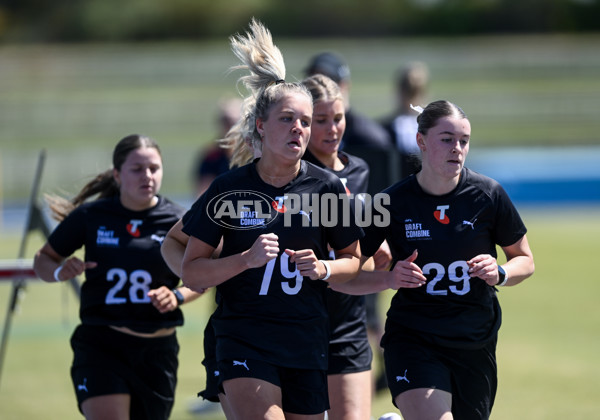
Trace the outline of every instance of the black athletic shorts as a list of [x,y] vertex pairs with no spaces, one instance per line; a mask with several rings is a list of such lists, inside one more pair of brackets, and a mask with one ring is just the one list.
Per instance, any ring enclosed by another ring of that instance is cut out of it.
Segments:
[[384,349],[385,367],[388,385],[393,401],[400,393],[417,388],[432,388],[444,390],[452,394],[452,412],[455,419],[468,420],[480,420],[489,418],[496,394],[497,384],[497,369],[495,353],[497,337],[481,349],[470,350],[437,346],[410,335],[404,335],[400,337],[394,337],[392,342],[386,342]]
[[204,346],[204,358],[202,363],[205,367],[206,373],[206,389],[198,393],[198,396],[206,400],[213,402],[219,402],[219,379],[220,374],[216,357],[216,340],[214,330],[211,322],[212,318],[211,316],[204,331],[203,348]]
[[166,337],[150,338],[142,338],[123,333],[106,326],[78,325],[71,338],[71,346],[74,353],[71,374],[80,411],[82,402],[91,397],[120,393],[130,394],[131,398],[130,419],[168,419],[173,406],[177,376],[179,345],[175,334]]
[[[326,371],[283,367],[273,365],[263,361],[253,360],[225,360],[219,362],[219,368],[221,381],[243,377],[259,379],[273,384],[281,388],[282,398],[282,408],[284,412],[306,415],[310,415],[322,413],[329,409],[329,404]],[[220,388],[222,393],[222,382],[220,382]]]
[[328,368],[327,375],[363,372],[371,369],[372,355],[372,351],[369,340],[363,340],[346,343],[330,343],[329,347]]

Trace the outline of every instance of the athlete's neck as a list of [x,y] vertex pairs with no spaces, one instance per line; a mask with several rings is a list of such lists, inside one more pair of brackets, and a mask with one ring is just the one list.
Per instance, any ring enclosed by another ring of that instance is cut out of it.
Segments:
[[267,166],[261,158],[256,164],[256,169],[262,180],[266,183],[277,187],[281,187],[286,185],[296,177],[300,170],[300,160],[292,166],[281,166],[283,165],[275,166]]
[[317,159],[325,166],[336,171],[340,171],[344,169],[344,165],[338,156],[337,150],[334,154],[324,154],[313,150],[309,150],[315,157]]
[[159,200],[158,196],[154,195],[151,199],[142,201],[132,199],[122,194],[121,193],[120,200],[122,205],[126,208],[133,211],[143,211],[153,207],[157,204]]
[[452,178],[442,178],[434,176],[426,171],[421,170],[416,174],[416,178],[419,185],[426,193],[433,195],[443,195],[449,193],[455,189],[458,184],[460,179],[460,175]]

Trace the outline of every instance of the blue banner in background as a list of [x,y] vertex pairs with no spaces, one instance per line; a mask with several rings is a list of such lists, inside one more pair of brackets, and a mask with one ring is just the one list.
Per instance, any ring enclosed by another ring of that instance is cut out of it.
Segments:
[[528,204],[579,203],[585,204],[600,203],[600,177],[599,179],[567,180],[510,181],[502,182],[503,186],[511,198],[516,203],[524,203]]
[[515,203],[532,204],[564,204],[569,203],[578,204],[600,204],[600,145],[595,147],[561,148],[518,148],[473,150],[468,157],[466,166],[473,170],[488,176],[500,182]]

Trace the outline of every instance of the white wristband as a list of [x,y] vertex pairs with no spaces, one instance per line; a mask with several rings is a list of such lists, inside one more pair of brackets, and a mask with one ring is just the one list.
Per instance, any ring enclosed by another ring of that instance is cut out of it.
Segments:
[[508,273],[506,271],[504,267],[500,266],[498,266],[498,270],[504,273],[504,279],[495,286],[497,286],[501,287],[506,285],[509,279]]
[[501,287],[506,285],[509,279],[508,275],[505,275],[505,276],[504,280],[500,283],[496,284],[498,285],[495,285]]
[[59,279],[59,274],[62,268],[62,265],[59,265],[57,269],[54,272],[53,276],[56,282],[60,282],[63,281]]
[[326,274],[325,275],[321,280],[328,280],[331,274],[331,268],[328,262],[323,260],[320,260],[321,264],[322,262],[326,270]]

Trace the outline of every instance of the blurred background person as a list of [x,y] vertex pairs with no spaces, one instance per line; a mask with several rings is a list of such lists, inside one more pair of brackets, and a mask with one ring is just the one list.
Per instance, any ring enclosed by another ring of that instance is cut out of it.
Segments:
[[414,61],[397,71],[395,80],[396,108],[395,113],[383,119],[382,124],[390,137],[393,145],[400,152],[400,177],[404,178],[420,169],[419,150],[416,140],[418,125],[416,112],[410,108],[410,104],[422,106],[426,103],[426,97],[430,79],[428,66],[424,62]]
[[341,150],[348,146],[359,146],[372,149],[387,150],[390,148],[391,142],[389,135],[378,122],[358,112],[351,108],[350,97],[350,89],[351,83],[350,74],[350,70],[346,62],[340,55],[333,52],[322,52],[312,57],[305,71],[306,77],[316,74],[322,74],[329,77],[338,84],[344,98],[346,125],[346,129],[340,147]]
[[[208,187],[215,178],[229,169],[230,161],[233,150],[231,147],[226,147],[216,142],[214,142],[200,152],[193,169],[193,173],[195,197],[199,197]],[[219,101],[216,121],[218,129],[217,139],[223,138],[233,125],[241,118],[242,99],[235,97],[224,98]]]
[[350,97],[351,80],[349,67],[343,57],[338,53],[327,51],[315,55],[310,59],[305,71],[307,77],[316,74],[322,74],[329,77],[337,83],[341,89],[345,104],[346,129],[339,149],[364,159],[370,168],[368,193],[374,194],[383,190],[398,180],[399,176],[395,155],[391,155],[390,151],[395,149],[388,133],[379,122],[361,113],[357,112],[351,104]]

